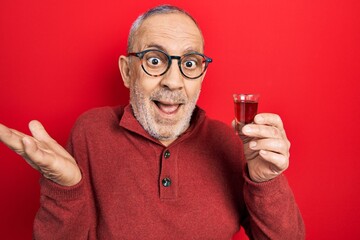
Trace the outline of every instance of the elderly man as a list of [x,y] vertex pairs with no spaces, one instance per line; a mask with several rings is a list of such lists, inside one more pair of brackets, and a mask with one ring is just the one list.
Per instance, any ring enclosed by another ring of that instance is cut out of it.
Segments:
[[148,11],[135,21],[130,31],[127,56],[121,56],[118,62],[124,85],[130,89],[130,106],[108,107],[91,110],[81,116],[73,128],[66,151],[51,138],[39,122],[33,120],[29,125],[32,137],[0,125],[0,139],[42,174],[41,182],[41,206],[34,222],[34,239],[229,239],[243,226],[251,239],[304,239],[304,225],[291,191],[283,174],[288,165],[290,143],[287,139],[280,118],[274,114],[260,114],[255,117],[255,122],[244,127],[240,136],[249,140],[243,145],[240,137],[234,134],[232,129],[224,124],[206,117],[204,111],[196,106],[207,67],[213,61],[203,54],[204,43],[201,31],[192,17],[181,9],[171,6],[159,6]]

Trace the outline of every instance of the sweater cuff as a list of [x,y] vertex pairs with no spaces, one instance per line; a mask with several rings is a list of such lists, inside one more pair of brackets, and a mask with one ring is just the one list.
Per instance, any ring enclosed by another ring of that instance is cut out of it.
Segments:
[[73,186],[67,187],[69,186],[63,186],[56,183],[42,176],[40,179],[40,185],[41,189],[40,190],[41,196],[45,196],[55,200],[66,201],[77,200],[84,197],[85,195],[85,186],[83,178],[82,178],[80,182]]
[[274,195],[288,192],[290,188],[288,184],[287,180],[284,174],[281,174],[273,179],[270,180],[265,182],[258,183],[251,180],[248,173],[247,167],[246,166],[246,171],[244,171],[245,186],[244,187],[250,194],[261,197]]

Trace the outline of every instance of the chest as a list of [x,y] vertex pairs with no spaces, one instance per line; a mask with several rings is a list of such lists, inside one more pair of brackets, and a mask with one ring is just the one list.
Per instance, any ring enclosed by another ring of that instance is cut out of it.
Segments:
[[111,150],[103,151],[100,146],[92,146],[89,155],[90,168],[93,185],[93,190],[99,218],[98,226],[103,234],[120,238],[124,236],[134,236],[134,238],[155,238],[159,239],[177,234],[182,237],[187,236],[194,239],[197,234],[201,238],[208,236],[221,238],[225,236],[229,238],[234,234],[239,227],[239,223],[242,206],[242,187],[241,172],[232,155],[225,154],[226,150],[220,151],[203,146],[194,146],[195,143],[184,143],[167,148],[152,144],[146,141],[134,142],[126,138],[117,142],[113,142],[109,145]]

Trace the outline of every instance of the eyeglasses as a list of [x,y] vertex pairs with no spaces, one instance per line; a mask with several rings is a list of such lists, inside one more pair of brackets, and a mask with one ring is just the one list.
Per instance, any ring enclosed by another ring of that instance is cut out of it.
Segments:
[[212,59],[202,54],[196,52],[192,52],[185,54],[181,56],[171,56],[161,50],[155,49],[150,49],[140,52],[136,52],[128,53],[128,56],[135,56],[140,59],[142,68],[148,75],[156,77],[164,75],[169,69],[172,63],[172,59],[177,59],[179,68],[182,75],[189,79],[194,79],[198,78],[203,75],[208,66],[208,64],[212,62]]

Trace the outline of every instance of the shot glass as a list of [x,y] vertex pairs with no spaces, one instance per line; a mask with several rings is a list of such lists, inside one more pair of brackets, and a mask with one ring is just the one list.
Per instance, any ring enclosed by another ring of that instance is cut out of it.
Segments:
[[247,124],[254,122],[254,118],[257,113],[258,108],[259,94],[233,94],[234,105],[234,109],[236,122],[236,131],[240,131],[243,126]]

